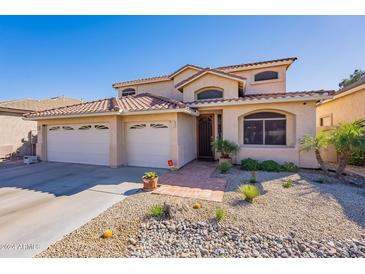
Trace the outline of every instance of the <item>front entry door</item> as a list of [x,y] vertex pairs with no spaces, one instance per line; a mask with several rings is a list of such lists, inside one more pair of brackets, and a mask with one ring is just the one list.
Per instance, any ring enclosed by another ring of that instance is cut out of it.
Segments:
[[212,159],[215,157],[214,156],[211,143],[213,140],[213,115],[202,115],[198,117],[198,158]]

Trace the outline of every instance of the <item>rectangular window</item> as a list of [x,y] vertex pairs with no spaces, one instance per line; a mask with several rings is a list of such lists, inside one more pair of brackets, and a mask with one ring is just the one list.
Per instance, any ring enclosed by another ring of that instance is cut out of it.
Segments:
[[269,118],[267,119],[245,119],[243,128],[244,132],[244,144],[261,145],[286,145],[286,119],[275,119]]
[[244,124],[244,144],[263,144],[263,122],[262,120],[258,120],[258,121],[253,120],[251,121],[245,121]]
[[320,126],[332,126],[332,118],[330,114],[329,116],[327,116],[320,118]]
[[218,133],[217,131],[218,138],[222,138],[223,137],[222,134],[222,116],[223,115],[219,114],[217,116],[217,129]]

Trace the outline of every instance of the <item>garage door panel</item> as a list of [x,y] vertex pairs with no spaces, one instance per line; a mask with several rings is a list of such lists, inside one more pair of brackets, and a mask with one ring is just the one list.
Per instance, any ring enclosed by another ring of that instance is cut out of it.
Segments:
[[[96,129],[94,124],[87,124],[83,125],[62,126],[64,125],[48,127],[47,136],[47,147],[48,161],[90,164],[105,165],[109,165],[109,153],[110,133],[110,129]],[[88,128],[85,130],[80,130],[81,127]],[[50,128],[54,128],[59,127],[55,130],[49,130]],[[67,130],[72,126],[73,130]]]
[[[146,123],[131,123],[127,124],[127,143],[128,165],[137,166],[167,168],[167,162],[170,158],[170,126],[168,122],[150,122]],[[157,124],[161,127],[158,128],[152,126]]]

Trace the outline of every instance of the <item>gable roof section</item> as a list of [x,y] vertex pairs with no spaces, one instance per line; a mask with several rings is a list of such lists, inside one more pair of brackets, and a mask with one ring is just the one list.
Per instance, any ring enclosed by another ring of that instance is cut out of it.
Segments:
[[188,106],[184,103],[159,96],[157,96],[147,93],[117,98],[114,97],[88,102],[47,110],[28,113],[24,116],[29,119],[34,118],[43,118],[69,116],[87,115],[108,114],[118,114],[148,111],[153,111],[176,110],[183,109],[190,110]]
[[23,110],[24,112],[45,110],[47,109],[65,106],[74,104],[79,103],[82,101],[80,100],[61,96],[57,97],[54,97],[54,98],[38,100],[36,99],[24,99],[4,101],[0,101],[0,107],[5,108],[19,110]]
[[224,66],[215,68],[215,69],[225,71],[237,71],[247,69],[253,69],[256,67],[262,67],[275,65],[286,64],[288,65],[288,67],[295,61],[297,60],[297,57],[290,57],[288,58],[276,59],[272,60],[256,62],[252,63],[246,63],[234,65]]
[[188,106],[193,107],[213,106],[218,105],[224,106],[225,105],[230,105],[256,103],[276,102],[295,101],[318,100],[329,98],[334,94],[334,90],[318,90],[316,91],[303,91],[280,93],[254,94],[248,95],[241,97],[229,99],[216,99],[198,100],[191,102],[187,103]]
[[[171,74],[154,77],[139,79],[115,83],[111,86],[114,88],[118,88],[125,87],[138,84],[143,84],[155,82],[169,81],[170,80],[177,75],[188,68],[192,68],[198,70],[196,71],[211,69],[209,68],[204,68],[191,64],[187,64],[177,70]],[[274,64],[287,64],[288,68],[298,57],[290,57],[288,58],[277,59],[258,62],[251,63],[247,63],[227,66],[217,67],[211,70],[219,70],[225,72],[253,69],[256,67],[260,67],[271,66]]]
[[180,68],[168,76],[172,79],[177,75],[181,73],[187,69],[193,69],[197,71],[200,71],[204,69],[204,68],[194,65],[190,64],[186,64],[186,65]]
[[198,79],[207,74],[211,74],[226,78],[242,82],[246,81],[246,78],[236,75],[228,73],[213,69],[204,69],[191,76],[180,82],[175,85],[176,90],[177,89],[180,89],[190,83]]

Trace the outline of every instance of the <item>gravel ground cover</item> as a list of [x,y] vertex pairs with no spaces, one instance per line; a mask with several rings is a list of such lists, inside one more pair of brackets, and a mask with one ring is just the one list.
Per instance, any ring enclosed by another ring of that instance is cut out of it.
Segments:
[[[200,201],[203,208],[195,209],[191,208],[197,200],[141,192],[118,203],[83,226],[68,235],[38,255],[38,257],[197,257],[351,257],[364,257],[365,217],[365,189],[343,184],[333,179],[322,180],[323,176],[320,172],[301,171],[295,174],[282,172],[278,173],[257,172],[258,186],[262,193],[252,204],[245,202],[242,195],[237,192],[237,187],[248,180],[250,173],[234,168],[227,174],[215,176],[225,176],[228,181],[223,203]],[[172,220],[156,220],[150,217],[150,207],[155,204],[167,203],[176,209]],[[221,223],[217,224],[214,218],[214,212],[217,207],[225,208],[226,216]],[[104,230],[110,228],[115,232],[111,239],[99,238]],[[285,189],[281,186],[289,177],[295,182],[293,187]],[[223,244],[228,243],[228,247]]]

